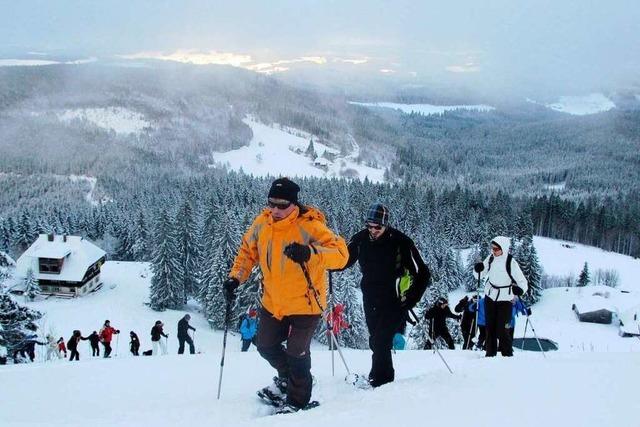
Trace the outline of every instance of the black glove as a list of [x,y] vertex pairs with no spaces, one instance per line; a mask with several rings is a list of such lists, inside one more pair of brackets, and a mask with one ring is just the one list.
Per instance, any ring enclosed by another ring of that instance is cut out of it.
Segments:
[[309,246],[304,245],[294,242],[285,247],[284,252],[285,255],[292,260],[297,263],[302,263],[307,262],[310,258],[311,254],[311,250]]
[[116,330],[115,333],[118,334],[120,333],[120,330]]
[[526,310],[527,316],[530,316],[532,313],[531,308],[527,308]]
[[236,296],[235,292],[239,285],[239,281],[235,278],[228,278],[223,284],[223,289],[224,297],[227,303],[231,304],[235,300]]
[[484,271],[484,264],[481,262],[479,262],[474,265],[474,270],[476,273],[480,273],[480,272]]
[[514,295],[518,296],[522,296],[524,292],[523,291],[520,287],[514,285],[513,287],[512,285],[512,290],[514,294]]

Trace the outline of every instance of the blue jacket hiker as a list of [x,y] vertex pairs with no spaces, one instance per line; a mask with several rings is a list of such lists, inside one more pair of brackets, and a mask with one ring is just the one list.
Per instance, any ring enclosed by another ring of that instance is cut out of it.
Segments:
[[512,335],[513,333],[513,329],[515,328],[516,320],[516,316],[520,315],[521,314],[527,316],[528,312],[527,308],[523,301],[519,298],[516,298],[516,300],[512,308],[512,316],[510,326],[512,330]]
[[240,331],[242,339],[242,346],[241,351],[244,352],[248,351],[249,348],[255,337],[257,330],[258,325],[257,316],[257,312],[255,309],[251,309],[248,314],[243,320],[240,327]]
[[479,333],[478,340],[476,344],[476,349],[484,349],[484,346],[486,338],[486,329],[485,308],[484,297],[481,297],[478,304],[472,303],[469,307],[469,311],[476,313],[475,312],[478,306],[478,327]]

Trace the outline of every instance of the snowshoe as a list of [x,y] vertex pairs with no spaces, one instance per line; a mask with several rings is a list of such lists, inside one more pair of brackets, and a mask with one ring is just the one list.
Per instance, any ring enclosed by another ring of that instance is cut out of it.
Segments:
[[357,388],[362,389],[369,389],[373,388],[371,384],[367,375],[352,373],[345,377],[345,381],[350,384]]
[[287,403],[283,403],[273,414],[289,414],[297,412],[301,410],[305,411],[319,406],[321,404],[317,401],[313,400],[308,403],[305,407],[301,408]]
[[280,407],[285,404],[286,396],[287,385],[287,381],[285,378],[281,378],[277,377],[273,377],[273,383],[268,386],[261,389],[257,391],[258,397],[265,403],[275,407]]

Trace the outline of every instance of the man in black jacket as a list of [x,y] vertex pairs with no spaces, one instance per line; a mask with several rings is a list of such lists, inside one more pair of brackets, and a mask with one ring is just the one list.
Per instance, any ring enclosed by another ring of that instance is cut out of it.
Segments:
[[460,326],[464,341],[463,345],[463,349],[473,349],[473,339],[475,335],[475,323],[476,319],[475,310],[475,305],[478,299],[477,295],[474,295],[470,300],[468,296],[465,295],[458,303],[455,307],[455,312],[459,313],[462,312],[462,318]]
[[186,314],[178,323],[178,331],[177,335],[179,344],[178,354],[184,354],[184,345],[186,341],[189,345],[190,349],[190,354],[195,354],[195,349],[193,341],[191,337],[189,336],[188,332],[189,328],[195,332],[196,329],[189,325],[190,315]]
[[[446,325],[446,319],[451,318],[459,320],[460,317],[451,312],[446,298],[441,297],[435,302],[437,303],[425,313],[425,318],[431,321],[430,331],[433,342],[439,337],[443,338],[449,349],[455,349],[453,340]],[[431,343],[427,341],[425,345],[425,349],[431,349]]]
[[[365,229],[355,234],[348,244],[349,260],[344,268],[350,267],[357,261],[362,272],[361,288],[366,321],[370,337],[369,344],[372,351],[372,366],[369,375],[369,383],[375,387],[394,381],[394,371],[391,350],[394,335],[406,318],[408,310],[414,307],[420,300],[428,284],[430,273],[423,261],[413,241],[403,233],[389,226],[389,210],[382,204],[373,204],[369,209],[366,218]],[[403,296],[398,290],[400,278],[408,272],[413,284]]]

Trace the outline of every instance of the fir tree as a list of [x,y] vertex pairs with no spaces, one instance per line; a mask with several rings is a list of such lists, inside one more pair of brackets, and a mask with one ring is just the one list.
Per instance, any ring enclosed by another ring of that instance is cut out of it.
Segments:
[[219,213],[218,220],[215,228],[216,232],[213,237],[209,234],[205,236],[208,257],[203,273],[200,296],[206,315],[216,328],[224,328],[226,304],[222,290],[222,284],[228,277],[233,261],[238,249],[240,240],[240,233],[235,222],[236,216],[226,213]]
[[542,269],[540,265],[535,247],[533,244],[532,236],[528,235],[523,238],[517,249],[513,254],[513,256],[520,266],[524,276],[527,280],[528,284],[528,291],[522,298],[527,305],[532,305],[538,302],[542,295],[541,279],[542,275]]
[[24,288],[24,293],[25,297],[28,297],[32,302],[42,292],[38,280],[35,276],[33,269],[29,268],[27,271],[23,286]]
[[318,157],[314,148],[313,139],[310,139],[309,144],[305,152],[305,156],[309,157],[313,160],[314,160]]
[[591,279],[590,278],[590,274],[587,262],[585,262],[582,270],[579,276],[577,284],[578,287],[582,287],[586,286],[590,283]]
[[186,199],[176,218],[177,241],[178,249],[178,260],[181,266],[181,277],[179,278],[182,284],[184,296],[185,305],[188,297],[196,296],[198,290],[197,277],[197,269],[200,252],[199,250],[196,225],[191,205]]
[[144,214],[140,210],[134,228],[131,245],[131,250],[134,261],[146,261],[150,259],[149,240],[149,234]]
[[8,349],[9,353],[20,348],[26,339],[37,331],[38,327],[36,321],[42,317],[42,313],[20,305],[7,293],[0,293],[0,345]]
[[184,302],[184,293],[180,278],[182,274],[175,234],[170,216],[164,208],[160,213],[156,226],[154,237],[155,244],[153,253],[152,268],[153,274],[150,291],[150,305],[154,310],[177,309],[181,308]]

